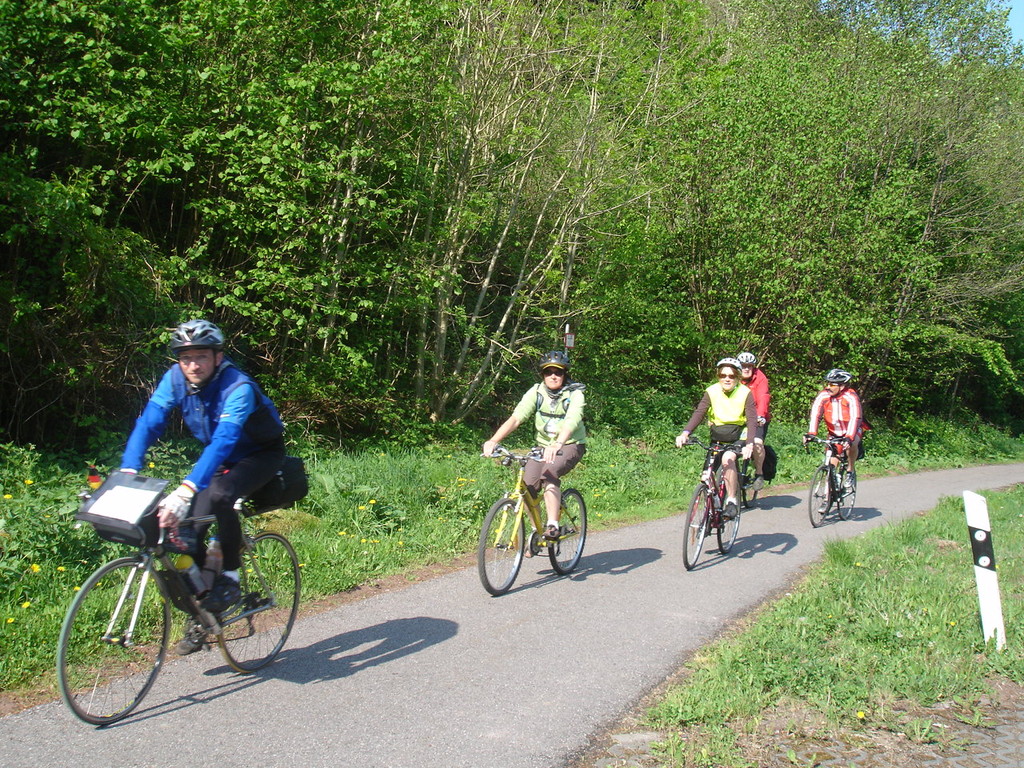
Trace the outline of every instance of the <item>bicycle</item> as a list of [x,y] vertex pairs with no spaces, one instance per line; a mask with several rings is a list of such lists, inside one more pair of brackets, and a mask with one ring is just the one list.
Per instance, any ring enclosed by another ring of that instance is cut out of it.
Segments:
[[[206,636],[215,638],[227,663],[238,672],[251,672],[266,666],[280,653],[291,631],[297,612],[300,588],[299,564],[292,545],[284,536],[273,532],[250,533],[248,518],[273,510],[276,506],[258,506],[243,497],[234,505],[243,522],[239,601],[217,616],[205,610],[173,560],[180,553],[168,547],[156,522],[156,509],[168,482],[115,471],[97,494],[108,488],[120,495],[121,517],[139,521],[126,525],[110,517],[110,527],[88,511],[94,498],[83,493],[84,506],[76,517],[90,521],[100,537],[136,545],[138,552],[103,564],[86,580],[71,603],[59,634],[56,672],[62,699],[77,718],[94,725],[108,725],[124,718],[136,708],[153,685],[165,659],[171,636],[172,606],[188,615],[187,629],[196,624]],[[183,519],[182,525],[202,526],[215,522],[215,516]],[[123,511],[130,505],[135,506],[129,515]]]
[[[812,475],[808,505],[808,513],[812,527],[820,527],[834,506],[840,519],[848,520],[853,510],[856,497],[856,483],[853,479],[849,487],[844,483],[848,473],[848,460],[847,451],[836,451],[837,446],[845,444],[848,451],[849,446],[845,439],[831,437],[824,439],[808,436],[807,442],[817,442],[826,446],[822,462]],[[833,462],[833,457],[838,461],[838,467]]]
[[[545,534],[540,501],[524,483],[524,471],[528,461],[542,461],[543,450],[537,447],[525,454],[516,454],[499,445],[488,458],[497,459],[502,466],[518,467],[516,483],[512,489],[492,505],[484,519],[477,549],[478,571],[482,585],[491,595],[498,596],[508,591],[518,575],[528,544],[531,557],[546,549],[553,569],[560,575],[566,575],[573,571],[581,558],[587,535],[587,513],[582,494],[574,488],[562,489],[559,535],[557,539],[548,539]],[[530,520],[531,530],[528,542],[526,535],[526,519]]]
[[700,558],[706,538],[713,529],[716,533],[720,553],[724,555],[731,551],[737,537],[740,523],[740,509],[732,520],[727,520],[722,516],[726,495],[725,479],[721,467],[712,473],[712,468],[717,456],[726,451],[740,452],[743,446],[739,443],[731,444],[712,442],[708,445],[691,436],[685,445],[696,445],[705,449],[706,455],[699,482],[695,490],[686,515],[683,545],[683,559],[686,570],[693,570]]

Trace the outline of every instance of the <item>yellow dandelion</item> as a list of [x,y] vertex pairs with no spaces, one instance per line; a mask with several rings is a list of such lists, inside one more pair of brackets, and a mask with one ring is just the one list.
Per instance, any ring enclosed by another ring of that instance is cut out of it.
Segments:
[[153,468],[155,468],[155,463],[151,461],[148,463],[148,467],[152,469]]
[[949,622],[949,626],[954,627],[952,626],[956,626],[957,622],[954,620]]
[[299,563],[298,566],[299,568],[303,568],[305,565],[305,563]]
[[3,497],[5,499],[9,499],[13,498],[11,494],[4,494]]
[[405,546],[404,545],[404,541],[400,540],[398,542],[398,546],[401,547]]
[[375,499],[370,499],[368,503],[371,505],[373,505],[377,503]]
[[866,718],[866,713],[862,710],[857,712],[857,718],[862,720]]
[[20,606],[24,609],[31,607],[31,601],[24,601]]
[[358,510],[363,511],[367,508],[366,507],[365,505],[359,505],[358,508]]
[[6,620],[6,623],[9,624],[13,623],[16,620],[12,617],[8,617]]
[[23,482],[27,485],[30,485],[34,483],[34,481],[30,479],[27,479]]
[[37,573],[40,572],[41,568],[38,564],[33,563],[30,567],[33,573]]
[[77,586],[73,588],[74,593],[75,592],[80,591],[81,587],[79,586]]
[[58,566],[56,570],[59,572],[63,572],[67,570],[66,569],[64,566]]
[[365,544],[369,541],[365,538],[362,538],[360,542],[360,543]]

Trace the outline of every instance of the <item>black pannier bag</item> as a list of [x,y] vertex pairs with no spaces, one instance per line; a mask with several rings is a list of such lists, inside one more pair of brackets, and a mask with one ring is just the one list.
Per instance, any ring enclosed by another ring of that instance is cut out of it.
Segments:
[[156,545],[158,537],[157,507],[164,494],[168,481],[119,471],[110,474],[99,488],[87,498],[75,516],[77,520],[89,522],[101,538],[138,547]]
[[766,482],[772,481],[777,473],[777,462],[778,460],[776,451],[768,444],[764,445],[765,454],[762,469],[763,476]]
[[274,509],[291,507],[308,494],[308,481],[303,460],[298,457],[286,456],[282,467],[268,483],[260,488],[251,495],[247,507],[248,514],[257,514]]

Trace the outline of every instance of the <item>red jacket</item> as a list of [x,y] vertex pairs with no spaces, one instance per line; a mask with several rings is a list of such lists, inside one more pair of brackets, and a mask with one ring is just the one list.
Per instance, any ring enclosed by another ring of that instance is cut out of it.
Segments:
[[753,396],[758,417],[764,418],[766,422],[770,420],[770,396],[768,379],[764,373],[760,368],[755,368],[750,379],[742,382],[751,390]]

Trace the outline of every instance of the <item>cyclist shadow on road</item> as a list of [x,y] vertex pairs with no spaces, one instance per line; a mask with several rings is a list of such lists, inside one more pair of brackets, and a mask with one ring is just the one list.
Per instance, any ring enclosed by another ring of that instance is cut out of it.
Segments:
[[[597,552],[589,555],[584,553],[577,566],[571,573],[564,576],[557,575],[551,566],[545,553],[526,560],[525,563],[536,562],[540,557],[540,568],[533,574],[520,573],[521,581],[507,593],[512,594],[543,586],[555,579],[563,578],[575,581],[584,581],[588,576],[601,574],[620,575],[656,561],[664,555],[659,549],[641,547],[628,549]],[[533,575],[531,580],[523,580],[524,575]]]
[[760,496],[754,503],[748,512],[757,510],[768,511],[782,509],[790,509],[806,503],[801,497],[786,494],[784,495],[776,495]]
[[342,678],[356,673],[418,652],[454,637],[458,630],[458,624],[450,620],[422,616],[388,620],[374,625],[342,633],[302,648],[285,649],[275,662],[262,673],[269,677],[301,684]]
[[740,535],[736,540],[732,548],[728,554],[720,554],[713,533],[705,544],[705,553],[693,570],[697,571],[716,566],[721,563],[736,558],[748,559],[763,554],[778,555],[784,555],[796,546],[799,540],[792,534],[785,532],[771,532],[771,533]]
[[[389,620],[375,625],[340,634],[303,648],[287,648],[268,666],[251,675],[237,676],[226,664],[208,668],[203,674],[223,681],[202,690],[191,691],[164,702],[154,702],[127,719],[104,727],[110,729],[137,724],[193,706],[206,704],[225,696],[232,696],[273,678],[299,684],[342,678],[355,673],[420,651],[451,638],[457,633],[458,625],[453,621],[428,617],[414,617]],[[230,679],[224,680],[224,674],[231,674]],[[199,658],[209,658],[203,652]]]
[[827,527],[831,525],[841,525],[844,523],[861,522],[865,522],[882,516],[882,511],[874,507],[858,507],[856,505],[850,513],[848,520],[843,521],[833,509],[823,523],[822,527]]

